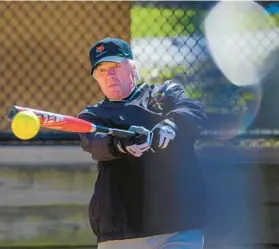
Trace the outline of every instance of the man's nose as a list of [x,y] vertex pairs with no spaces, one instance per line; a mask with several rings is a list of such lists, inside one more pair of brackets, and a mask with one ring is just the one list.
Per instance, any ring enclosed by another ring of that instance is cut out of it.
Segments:
[[115,68],[109,68],[107,72],[108,75],[115,75]]

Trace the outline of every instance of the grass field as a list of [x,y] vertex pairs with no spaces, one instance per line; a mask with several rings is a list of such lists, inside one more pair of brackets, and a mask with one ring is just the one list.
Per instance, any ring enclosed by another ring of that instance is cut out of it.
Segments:
[[173,9],[167,8],[158,8],[144,7],[134,6],[131,11],[131,22],[132,20],[131,28],[132,38],[153,37],[174,37],[180,35],[187,35],[195,31],[198,22],[202,12],[198,12],[194,10]]
[[[201,28],[201,21],[207,11],[205,11],[190,9],[187,10],[181,9],[161,8],[134,6],[131,11],[131,32],[132,38],[139,38],[162,37],[172,37],[189,35],[196,30]],[[259,29],[263,29],[269,25],[265,23],[257,23],[257,18],[255,18],[255,22],[251,22],[251,30]],[[279,27],[279,14],[273,14],[272,18],[275,24],[275,25]]]

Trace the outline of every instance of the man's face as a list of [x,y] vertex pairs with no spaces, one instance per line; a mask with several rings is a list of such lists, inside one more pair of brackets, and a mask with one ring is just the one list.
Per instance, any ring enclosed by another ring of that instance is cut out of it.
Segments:
[[107,98],[111,100],[120,100],[125,98],[129,96],[133,90],[136,85],[136,71],[132,64],[126,60],[120,63],[110,62],[102,62],[95,68],[93,72],[93,76],[96,80],[101,88],[102,91]]

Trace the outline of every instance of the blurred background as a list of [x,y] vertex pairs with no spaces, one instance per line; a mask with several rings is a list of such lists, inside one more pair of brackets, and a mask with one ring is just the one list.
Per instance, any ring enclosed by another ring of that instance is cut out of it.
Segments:
[[[204,35],[203,22],[208,12],[218,2],[206,1],[60,1],[0,1],[0,45],[0,212],[0,247],[94,248],[96,241],[87,221],[87,205],[92,194],[96,173],[96,163],[80,149],[77,134],[58,132],[42,129],[36,137],[29,141],[20,141],[12,134],[6,115],[11,105],[17,105],[75,116],[87,105],[94,104],[103,97],[97,85],[91,78],[88,51],[93,43],[107,36],[122,38],[131,44],[135,59],[139,61],[142,78],[151,83],[161,83],[170,78],[184,86],[187,95],[201,100],[209,117],[208,128],[197,142],[196,147],[207,183],[209,216],[205,248],[279,248],[279,120],[277,100],[279,96],[279,76],[278,65],[279,51],[275,50],[272,69],[257,85],[242,87],[231,84],[222,74],[211,58]],[[267,49],[279,40],[279,4],[275,1],[258,2],[269,13],[276,26],[271,29],[263,25],[245,41],[250,45],[255,39],[260,49]],[[259,40],[257,32],[265,32],[265,41]]]

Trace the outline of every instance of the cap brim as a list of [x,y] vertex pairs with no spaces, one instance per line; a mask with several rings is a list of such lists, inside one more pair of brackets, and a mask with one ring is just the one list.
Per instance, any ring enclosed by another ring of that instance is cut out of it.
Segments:
[[91,74],[92,74],[94,69],[99,63],[104,62],[118,62],[118,63],[122,62],[126,59],[128,58],[117,56],[106,56],[108,57],[104,57],[99,60],[92,66],[91,70]]

